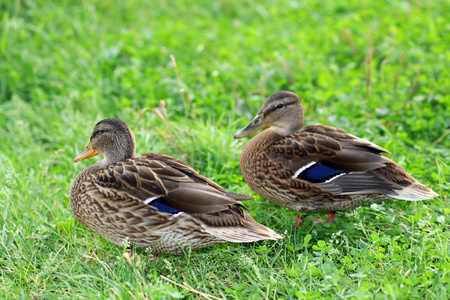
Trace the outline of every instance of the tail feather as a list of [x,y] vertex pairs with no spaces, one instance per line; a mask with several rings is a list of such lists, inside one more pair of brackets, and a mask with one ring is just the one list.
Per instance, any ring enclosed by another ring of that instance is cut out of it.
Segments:
[[395,194],[389,194],[387,195],[393,198],[410,201],[417,201],[431,199],[437,196],[438,196],[438,194],[434,192],[434,191],[423,185],[417,182],[414,182],[414,183],[406,187],[405,187],[401,190],[395,190]]
[[207,232],[213,235],[226,241],[236,243],[253,242],[261,240],[275,240],[284,238],[273,231],[273,230],[263,225],[256,222],[248,213],[244,212],[245,216],[243,221],[242,226],[226,227],[213,227],[207,226],[205,229]]

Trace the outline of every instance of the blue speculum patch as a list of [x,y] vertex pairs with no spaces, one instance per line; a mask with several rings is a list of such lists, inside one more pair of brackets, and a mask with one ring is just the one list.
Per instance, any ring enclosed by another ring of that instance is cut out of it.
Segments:
[[297,176],[297,178],[311,182],[316,183],[324,182],[333,178],[341,174],[345,173],[345,172],[328,167],[323,165],[319,163],[316,163],[302,172],[302,173]]
[[174,214],[179,212],[179,211],[175,209],[160,202],[160,200],[156,200],[152,202],[151,201],[150,205],[156,208],[158,211],[166,213]]

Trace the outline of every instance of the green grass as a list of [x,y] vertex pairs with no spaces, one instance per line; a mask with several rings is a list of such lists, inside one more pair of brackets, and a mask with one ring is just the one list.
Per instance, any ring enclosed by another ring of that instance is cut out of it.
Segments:
[[[450,115],[450,29],[448,22],[449,1],[280,1],[138,1],[87,1],[0,0],[0,298],[93,298],[134,299],[146,296],[155,299],[203,297],[165,279],[187,284],[199,292],[227,299],[300,298],[349,299],[450,299],[449,199]],[[342,128],[391,150],[390,157],[402,164],[410,174],[440,194],[436,199],[420,202],[391,201],[339,213],[335,225],[313,225],[311,215],[306,220],[307,225],[294,230],[296,213],[274,205],[255,195],[255,201],[246,203],[255,219],[285,236],[282,241],[217,245],[183,256],[161,255],[156,262],[145,252],[138,252],[129,263],[123,257],[124,251],[92,233],[75,221],[69,207],[70,184],[76,174],[95,159],[75,164],[71,161],[86,145],[94,124],[105,117],[121,117],[136,133],[138,152],[163,152],[182,159],[229,190],[251,194],[241,177],[238,160],[246,140],[233,140],[233,134],[251,119],[268,96],[280,90],[291,90],[301,96],[307,109],[307,124],[322,123]],[[167,112],[164,122],[152,112],[164,99]]]

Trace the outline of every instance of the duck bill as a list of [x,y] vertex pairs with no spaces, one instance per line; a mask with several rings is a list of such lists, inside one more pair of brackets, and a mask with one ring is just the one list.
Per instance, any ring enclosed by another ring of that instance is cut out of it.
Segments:
[[90,142],[89,144],[84,151],[79,154],[79,155],[74,158],[74,162],[76,162],[93,157],[94,156],[98,155],[98,153],[92,148],[92,144]]
[[258,114],[249,124],[237,132],[235,133],[234,138],[236,139],[246,137],[254,133],[259,130],[270,126],[270,123],[268,123]]

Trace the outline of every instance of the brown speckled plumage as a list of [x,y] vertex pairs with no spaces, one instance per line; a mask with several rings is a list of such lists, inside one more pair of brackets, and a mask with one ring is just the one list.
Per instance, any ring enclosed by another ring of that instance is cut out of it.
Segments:
[[269,97],[253,121],[235,134],[236,138],[245,137],[265,127],[270,127],[251,139],[245,146],[241,156],[240,165],[244,180],[256,193],[270,201],[294,210],[308,212],[341,211],[355,208],[366,202],[384,201],[389,199],[422,200],[438,196],[433,191],[417,182],[399,165],[380,153],[390,153],[379,146],[350,134],[343,130],[327,126],[319,125],[304,127],[304,109],[298,96],[290,92],[279,92]]
[[[122,246],[127,239],[131,246],[142,248],[152,247],[153,253],[181,254],[186,251],[226,242],[251,242],[266,239],[274,239],[282,238],[270,229],[254,221],[239,201],[252,199],[251,197],[229,192],[207,178],[199,174],[185,163],[167,155],[161,154],[147,154],[135,156],[134,136],[125,123],[118,119],[105,119],[95,126],[88,148],[74,160],[80,160],[99,154],[105,155],[105,159],[84,169],[77,177],[71,187],[70,200],[71,208],[77,220],[88,228],[116,245]],[[155,205],[156,201],[171,211],[166,211]]]

